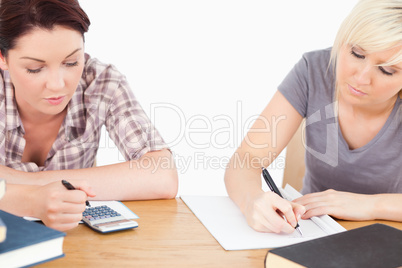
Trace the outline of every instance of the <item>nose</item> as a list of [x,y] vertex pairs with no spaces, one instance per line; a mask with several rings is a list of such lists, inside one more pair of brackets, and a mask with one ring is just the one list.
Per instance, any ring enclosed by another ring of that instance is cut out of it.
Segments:
[[63,74],[64,73],[60,70],[51,70],[48,75],[46,84],[46,88],[52,91],[58,91],[64,88],[65,84]]
[[371,83],[371,66],[368,64],[366,64],[362,66],[361,67],[360,69],[359,67],[355,74],[355,78],[357,83],[360,85],[367,85]]

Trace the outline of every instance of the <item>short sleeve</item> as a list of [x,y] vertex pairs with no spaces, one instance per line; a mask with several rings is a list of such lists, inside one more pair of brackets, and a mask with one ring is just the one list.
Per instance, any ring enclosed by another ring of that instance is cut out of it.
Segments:
[[138,159],[139,158],[148,152],[164,149],[168,147],[157,130],[151,122],[132,92],[125,77],[122,74],[119,78],[119,82],[111,101],[111,102],[106,112],[106,119],[105,124],[110,137],[119,149],[126,160]]
[[304,56],[292,69],[287,75],[280,85],[279,85],[278,89],[291,104],[298,112],[301,116],[306,117],[307,112],[308,92],[308,63]]

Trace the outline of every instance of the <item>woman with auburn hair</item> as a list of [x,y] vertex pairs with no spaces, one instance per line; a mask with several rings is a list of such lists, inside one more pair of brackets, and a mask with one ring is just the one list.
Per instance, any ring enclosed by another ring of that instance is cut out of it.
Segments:
[[[135,98],[125,78],[114,66],[102,63],[84,52],[84,35],[90,24],[89,19],[76,0],[1,0],[0,8],[0,174],[7,183],[7,191],[0,203],[0,209],[19,215],[40,218],[47,226],[61,230],[72,229],[81,220],[87,198],[102,200],[126,200],[172,198],[176,197],[178,185],[177,173],[171,153]],[[99,145],[101,129],[103,124],[127,162],[92,168]],[[60,182],[64,179],[68,180],[78,191],[68,191]],[[163,166],[155,164],[163,162]]]
[[[228,194],[240,208],[251,227],[262,232],[293,232],[299,218],[307,219],[313,216],[328,214],[340,219],[355,220],[366,220],[381,219],[402,221],[402,153],[402,107],[401,103],[402,75],[402,0],[360,0],[340,27],[336,39],[332,48],[309,52],[304,55],[279,86],[278,90],[235,153],[226,170],[225,181]],[[278,155],[286,146],[301,123],[304,117],[306,121],[304,128],[306,140],[306,170],[303,182],[302,192],[304,196],[291,202],[285,200],[270,192],[264,193],[261,188],[261,167],[267,167],[274,160],[266,156]],[[247,157],[251,163],[245,167],[239,167],[234,160]],[[267,124],[276,124],[276,132],[264,131]],[[284,214],[286,221],[279,214]]]

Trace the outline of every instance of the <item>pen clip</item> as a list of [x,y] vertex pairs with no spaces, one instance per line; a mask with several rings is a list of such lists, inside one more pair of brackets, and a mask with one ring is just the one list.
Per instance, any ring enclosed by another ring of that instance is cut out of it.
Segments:
[[271,183],[270,183],[267,181],[268,186],[272,192],[275,192],[274,188],[272,187]]

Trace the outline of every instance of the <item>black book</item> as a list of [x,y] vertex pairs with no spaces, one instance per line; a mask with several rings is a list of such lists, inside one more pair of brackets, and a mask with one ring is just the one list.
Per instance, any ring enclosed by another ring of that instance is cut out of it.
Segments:
[[368,268],[372,267],[381,268],[402,266],[402,231],[384,224],[374,224],[363,227],[296,244],[278,248],[268,251],[265,261],[265,267],[273,268],[284,267],[290,267],[329,268],[334,267],[338,268],[345,267],[351,268],[356,267],[363,267]]

